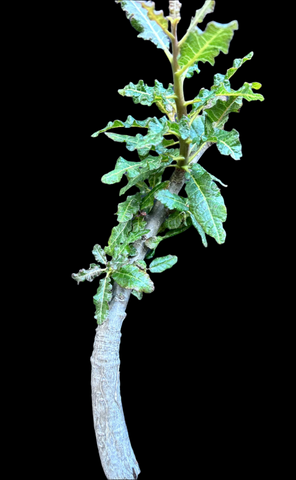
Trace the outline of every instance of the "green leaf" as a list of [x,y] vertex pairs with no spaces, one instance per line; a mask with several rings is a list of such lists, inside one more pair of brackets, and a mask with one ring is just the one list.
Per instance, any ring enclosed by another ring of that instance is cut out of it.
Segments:
[[124,265],[117,271],[112,273],[112,277],[121,287],[129,289],[133,289],[137,291],[141,291],[147,293],[151,293],[154,289],[154,285],[150,278],[148,274],[139,268],[134,265]]
[[135,290],[131,290],[131,293],[139,300],[141,300],[143,297],[143,292],[139,292]]
[[178,209],[176,210],[184,211],[188,211],[189,209],[188,199],[185,198],[171,192],[167,190],[161,190],[155,194],[155,198],[170,209],[171,210]]
[[108,302],[110,302],[112,297],[112,288],[110,276],[106,276],[106,277],[100,280],[99,287],[96,294],[93,298],[94,303],[96,307],[96,313],[94,317],[99,325],[100,325],[107,319],[109,311],[109,306]]
[[[122,8],[126,13],[127,18],[131,21],[131,25],[140,33],[137,37],[152,41],[157,47],[162,49],[168,52],[168,48],[170,44],[169,38],[163,30],[159,24],[154,21],[150,20],[147,10],[143,6],[146,2],[135,1],[131,0],[115,0],[117,4],[119,2]],[[150,7],[151,3],[146,5]]]
[[188,68],[200,61],[204,62],[208,62],[213,66],[215,62],[214,58],[221,52],[228,54],[229,45],[234,33],[234,30],[238,30],[238,25],[237,21],[233,21],[227,24],[221,24],[214,22],[210,22],[203,33],[197,26],[195,30],[190,33],[185,42],[181,45],[180,54],[178,61],[180,68],[177,75],[180,75],[185,72]]
[[139,168],[139,162],[136,162],[128,161],[121,157],[119,157],[116,163],[115,168],[115,169],[104,175],[101,179],[102,182],[106,184],[112,184],[117,183],[121,181],[123,175],[125,174],[130,177],[133,175],[133,172],[137,172]]
[[159,273],[164,271],[167,269],[171,268],[178,260],[177,256],[169,255],[163,257],[159,257],[155,259],[150,263],[149,270],[153,273]]
[[127,222],[128,220],[132,219],[133,215],[136,214],[139,209],[139,208],[141,201],[141,194],[139,191],[139,193],[127,197],[126,201],[123,202],[118,204],[118,210],[116,214],[117,214],[119,223]]
[[111,129],[118,128],[129,128],[133,127],[142,128],[148,128],[148,124],[152,119],[152,117],[148,117],[148,118],[142,121],[136,120],[131,116],[129,115],[126,121],[124,122],[120,121],[122,120],[117,120],[108,122],[107,126],[104,128],[92,134],[91,137],[96,137],[100,134],[105,132]]
[[206,248],[208,244],[207,243],[206,236],[204,231],[200,224],[198,222],[194,214],[190,213],[193,226],[194,226],[200,235],[202,240],[203,245],[204,245]]
[[158,245],[164,238],[160,236],[151,236],[153,237],[149,237],[145,242],[145,245],[149,248],[153,250],[158,246]]
[[166,168],[163,165],[161,157],[149,156],[139,164],[137,174],[130,179],[126,186],[121,189],[119,195],[123,195],[128,189],[140,182],[149,178],[153,174],[162,172]]
[[170,183],[170,181],[165,181],[155,186],[144,198],[141,204],[141,210],[148,209],[148,208],[153,206],[154,202],[154,198],[156,193],[160,190],[167,189]]
[[105,253],[103,249],[100,245],[96,244],[93,248],[92,253],[94,256],[97,262],[98,262],[105,265],[107,264],[107,258]]
[[190,206],[190,210],[198,222],[206,233],[214,238],[220,244],[224,243],[226,235],[224,228],[223,230],[222,222],[226,220],[226,209],[223,198],[220,193],[219,189],[208,172],[202,168],[199,164],[195,164],[190,171],[185,173],[185,178],[188,182],[185,187],[189,200]]
[[139,104],[150,106],[155,103],[162,112],[169,116],[170,120],[174,121],[174,117],[176,112],[176,105],[174,99],[174,86],[170,83],[167,89],[164,88],[162,83],[155,79],[155,86],[151,87],[147,86],[141,79],[137,85],[131,82],[126,86],[122,89],[118,90],[120,95],[130,97],[132,98],[135,104],[141,103]]
[[169,229],[174,229],[180,227],[184,219],[184,213],[181,211],[176,211],[172,213],[169,216],[162,225],[161,228],[162,229],[164,230],[168,228]]
[[215,7],[215,1],[213,0],[206,0],[204,4],[201,8],[197,10],[195,15],[192,19],[189,27],[186,33],[182,39],[180,40],[179,45],[180,46],[182,45],[189,35],[191,33],[195,31],[195,28],[197,24],[202,22],[207,14],[213,12]]
[[108,255],[113,256],[114,250],[116,246],[121,244],[125,242],[128,236],[128,235],[132,228],[132,221],[130,220],[124,223],[120,223],[112,229],[110,238],[109,238],[108,242],[108,246],[104,248],[105,251]]
[[217,141],[217,147],[220,153],[224,155],[230,155],[233,159],[238,160],[242,157],[242,149],[241,144],[239,138],[239,133],[234,129],[229,132],[221,130],[215,128],[214,130]]
[[107,132],[106,135],[114,141],[122,143],[126,143],[126,148],[130,151],[139,150],[141,155],[146,155],[150,151],[152,146],[155,146],[161,143],[163,139],[163,135],[160,133],[156,134],[152,132],[144,136],[140,134],[135,135],[137,136],[132,136]]
[[90,282],[91,282],[103,272],[102,268],[99,265],[95,264],[90,264],[90,268],[88,270],[82,269],[76,274],[71,275],[73,279],[77,281],[77,284],[86,280]]
[[[132,220],[133,232],[136,233],[137,233],[144,230],[147,223],[147,220],[142,216],[137,216]],[[142,205],[140,209],[142,210]]]

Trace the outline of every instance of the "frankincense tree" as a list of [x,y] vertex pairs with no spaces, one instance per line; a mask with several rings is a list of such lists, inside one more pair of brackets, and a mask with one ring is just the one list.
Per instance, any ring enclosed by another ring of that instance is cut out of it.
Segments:
[[[240,111],[243,101],[265,100],[262,95],[254,92],[262,86],[258,83],[244,83],[237,91],[231,88],[230,79],[243,64],[252,58],[253,52],[234,61],[232,66],[223,74],[216,74],[210,91],[202,87],[195,98],[186,101],[184,97],[184,80],[200,73],[201,63],[208,62],[214,66],[216,56],[221,52],[227,54],[234,32],[238,27],[237,20],[223,25],[212,21],[202,31],[198,25],[215,8],[215,0],[206,0],[203,6],[197,10],[184,36],[179,40],[176,30],[181,19],[181,3],[177,0],[169,0],[169,16],[165,17],[163,11],[156,11],[154,2],[115,0],[122,8],[140,38],[150,41],[163,51],[171,65],[173,82],[166,87],[157,79],[153,85],[146,85],[142,79],[136,84],[131,82],[118,91],[120,95],[132,98],[134,103],[149,106],[155,103],[163,116],[137,120],[130,115],[124,120],[110,121],[107,126],[92,135],[97,137],[104,132],[110,139],[125,144],[128,151],[137,151],[139,161],[130,161],[120,156],[117,160],[114,169],[101,177],[104,184],[120,183],[123,177],[128,181],[121,189],[119,195],[124,195],[133,185],[138,189],[137,193],[128,196],[118,204],[117,223],[113,228],[107,246],[94,245],[92,252],[96,262],[72,275],[77,282],[90,281],[101,276],[96,294],[93,299],[95,306],[95,317],[98,323],[91,360],[92,368],[91,382],[94,425],[100,458],[107,479],[136,479],[140,470],[130,443],[121,403],[119,372],[119,348],[122,323],[126,315],[126,309],[131,293],[140,300],[144,293],[153,293],[154,285],[149,273],[158,273],[172,267],[177,261],[177,256],[169,254],[163,257],[156,257],[157,246],[164,240],[179,234],[190,228],[195,229],[203,245],[207,247],[207,235],[211,236],[220,244],[224,243],[226,235],[222,224],[226,219],[226,208],[217,183],[224,184],[199,164],[200,158],[209,147],[215,144],[221,155],[229,155],[236,161],[243,155],[238,132],[234,129],[229,131],[225,128],[230,113]],[[116,132],[116,128],[143,129],[143,134],[129,135]],[[162,180],[166,168],[173,168],[170,180]]]

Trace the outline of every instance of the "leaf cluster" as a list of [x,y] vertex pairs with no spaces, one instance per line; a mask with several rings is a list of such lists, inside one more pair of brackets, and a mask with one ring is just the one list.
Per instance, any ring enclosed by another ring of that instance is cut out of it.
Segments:
[[[123,195],[133,186],[139,190],[119,203],[116,215],[118,223],[112,230],[106,248],[96,244],[92,252],[97,262],[91,265],[88,270],[81,270],[72,276],[77,282],[90,281],[104,273],[105,277],[101,279],[94,300],[96,311],[95,317],[100,325],[107,319],[112,293],[112,281],[129,290],[140,300],[144,293],[151,293],[155,287],[147,271],[157,273],[172,267],[178,258],[171,255],[155,258],[148,267],[146,261],[152,259],[160,242],[192,227],[198,232],[203,245],[207,247],[207,234],[221,244],[225,243],[226,233],[223,226],[227,216],[226,206],[217,183],[224,184],[197,163],[200,153],[207,144],[215,144],[219,152],[236,160],[242,158],[242,149],[238,132],[234,129],[227,131],[225,127],[231,113],[240,111],[244,101],[264,100],[263,96],[255,92],[262,86],[258,82],[244,83],[237,91],[231,88],[230,79],[243,64],[252,58],[253,52],[242,58],[234,60],[232,67],[223,74],[216,74],[210,90],[202,88],[196,97],[185,103],[186,107],[192,106],[190,112],[178,118],[176,96],[173,83],[166,88],[157,79],[152,87],[139,80],[136,84],[131,82],[118,91],[120,95],[130,97],[134,103],[149,106],[156,104],[162,114],[161,118],[149,117],[144,120],[137,120],[129,115],[125,121],[119,120],[110,121],[107,126],[91,135],[96,138],[103,133],[116,142],[124,143],[128,151],[137,151],[139,161],[130,161],[120,156],[113,169],[103,175],[101,181],[108,185],[121,182],[126,177],[126,183],[121,189],[119,195]],[[227,53],[234,32],[238,27],[236,20],[224,25],[211,21],[202,32],[197,25],[214,9],[215,1],[206,0],[204,6],[196,12],[185,35],[178,43],[178,52],[176,76],[185,79],[200,71],[198,62],[209,62],[212,66],[219,52]],[[139,33],[138,37],[148,40],[163,50],[171,63],[173,57],[168,48],[175,39],[169,29],[169,21],[173,27],[181,19],[175,11],[169,18],[154,10],[154,2],[146,2],[117,0],[133,26]],[[167,209],[168,215],[156,236],[150,236],[146,218],[151,212],[156,201],[161,202]],[[170,181],[163,179],[165,170],[172,167],[185,169],[185,192],[181,195],[169,191]],[[138,241],[144,241],[149,250],[144,260],[135,260],[137,252],[136,247]],[[117,128],[122,129],[143,129],[143,134],[130,135],[114,132]],[[180,155],[180,142],[188,144],[188,158]]]

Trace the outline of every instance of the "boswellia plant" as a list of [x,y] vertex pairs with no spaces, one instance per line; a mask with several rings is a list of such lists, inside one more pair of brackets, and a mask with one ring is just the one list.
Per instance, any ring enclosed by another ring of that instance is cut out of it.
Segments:
[[[101,462],[107,479],[136,479],[140,470],[131,446],[121,403],[119,372],[119,349],[122,323],[126,315],[126,309],[131,294],[141,300],[143,293],[151,293],[155,289],[150,273],[158,273],[172,267],[177,261],[177,257],[171,254],[161,257],[155,256],[158,245],[164,240],[192,228],[196,230],[203,245],[207,247],[207,235],[212,237],[220,244],[224,244],[226,235],[222,224],[226,219],[226,208],[217,183],[224,184],[199,164],[200,158],[210,146],[215,144],[222,155],[229,155],[235,160],[239,160],[242,155],[239,133],[234,129],[228,131],[225,127],[231,112],[240,112],[243,101],[264,100],[263,95],[253,92],[262,86],[258,83],[244,83],[237,91],[231,88],[230,79],[243,64],[253,56],[253,52],[234,61],[232,66],[223,74],[216,74],[210,91],[202,87],[194,99],[185,101],[183,87],[185,79],[199,73],[200,64],[207,62],[214,66],[215,58],[220,52],[227,54],[234,31],[239,28],[236,20],[226,24],[210,22],[203,31],[197,26],[214,10],[215,0],[206,0],[203,6],[197,10],[183,38],[178,41],[177,28],[181,18],[181,3],[177,0],[169,0],[169,16],[165,17],[163,11],[156,11],[154,2],[114,0],[120,4],[132,26],[139,32],[138,37],[150,41],[163,51],[171,65],[173,82],[166,89],[158,79],[150,87],[141,80],[136,84],[130,83],[119,91],[120,95],[132,98],[134,103],[150,106],[155,103],[163,116],[139,120],[128,115],[126,120],[111,120],[107,126],[91,136],[96,137],[103,133],[116,142],[125,143],[128,151],[137,151],[139,161],[131,161],[119,157],[113,170],[101,176],[104,184],[119,183],[125,175],[127,182],[119,192],[120,197],[134,186],[138,189],[137,193],[128,196],[118,205],[117,216],[118,224],[113,227],[107,246],[95,245],[92,252],[97,262],[71,276],[79,283],[101,276],[94,299],[96,319],[98,323],[91,360],[92,370],[91,379],[94,426]],[[109,131],[121,127],[143,129],[144,134],[128,135]],[[173,169],[169,180],[163,180],[163,174],[167,168]],[[184,186],[183,194],[178,194]]]

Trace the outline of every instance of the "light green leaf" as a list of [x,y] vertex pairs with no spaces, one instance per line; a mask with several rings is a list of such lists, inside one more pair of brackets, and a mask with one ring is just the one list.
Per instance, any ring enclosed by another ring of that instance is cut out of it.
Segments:
[[189,137],[190,133],[190,129],[189,120],[188,116],[183,115],[179,122],[178,121],[179,131],[182,139],[186,140]]
[[190,26],[189,27],[186,33],[182,39],[180,40],[179,45],[180,46],[182,45],[189,35],[191,33],[195,31],[195,28],[197,24],[202,22],[207,14],[213,12],[215,7],[215,1],[211,0],[206,0],[204,4],[201,8],[197,10],[195,16],[191,20]]
[[161,190],[155,194],[155,198],[170,209],[171,210],[178,209],[176,210],[184,211],[188,211],[189,209],[188,199],[185,198],[171,192],[167,190]]
[[174,212],[170,214],[163,224],[162,223],[161,229],[165,230],[166,229],[174,229],[180,227],[184,219],[184,213],[181,211],[174,211]]
[[125,242],[128,236],[128,235],[132,228],[132,221],[130,220],[124,223],[120,223],[112,229],[111,234],[111,235],[108,241],[108,245],[104,249],[107,254],[111,256],[113,255],[116,245],[120,245],[120,244]]
[[139,168],[139,162],[136,162],[128,161],[121,157],[119,157],[116,163],[115,168],[115,169],[104,175],[101,179],[102,182],[106,184],[112,184],[117,183],[121,181],[123,175],[125,174],[130,177],[133,175],[133,172],[137,172]]
[[109,311],[109,303],[112,297],[112,289],[111,280],[109,276],[107,276],[100,280],[99,287],[96,294],[93,298],[94,303],[96,307],[96,313],[94,317],[99,325],[100,325],[107,319]]
[[139,268],[134,265],[124,265],[117,271],[112,273],[112,277],[121,287],[129,289],[133,289],[137,291],[142,291],[146,293],[151,293],[154,289],[154,285],[150,278],[148,274]]
[[141,103],[139,104],[150,106],[155,103],[162,112],[169,116],[170,120],[174,121],[174,117],[176,112],[176,105],[174,99],[174,86],[170,83],[167,89],[164,88],[162,83],[155,79],[155,86],[151,87],[147,86],[141,79],[137,85],[131,82],[126,86],[122,89],[118,90],[120,95],[130,97],[132,98],[135,104]]
[[[147,220],[142,216],[137,216],[132,220],[133,232],[136,233],[137,233],[145,229],[146,223],[147,225]],[[142,210],[142,205],[140,209]]]
[[152,117],[148,117],[148,118],[142,121],[137,120],[133,118],[133,117],[129,115],[126,121],[124,122],[120,121],[122,120],[117,120],[108,122],[107,126],[104,128],[92,134],[91,137],[96,137],[100,134],[105,132],[111,129],[118,128],[129,128],[133,127],[142,128],[148,128],[148,124],[152,119]]
[[119,223],[126,222],[131,219],[132,219],[133,215],[136,214],[139,209],[139,208],[141,201],[141,194],[140,192],[139,193],[127,197],[126,201],[123,202],[118,204],[118,209],[117,214]]
[[209,174],[198,164],[194,164],[190,172],[186,172],[185,177],[188,182],[185,187],[189,199],[190,209],[197,221],[206,233],[214,238],[220,244],[224,243],[226,235],[224,228],[223,230],[222,222],[226,220],[226,209],[223,198],[220,193],[219,189]]
[[242,98],[238,97],[231,97],[226,101],[218,100],[213,107],[206,110],[206,116],[213,122],[213,126],[217,127],[222,128],[228,120],[230,112],[239,112],[242,105]]
[[221,130],[215,128],[214,130],[217,141],[217,147],[220,153],[224,155],[230,155],[233,159],[238,160],[242,157],[242,149],[241,144],[239,138],[239,133],[234,129],[229,132]]
[[165,181],[155,186],[144,198],[141,204],[141,210],[148,209],[148,208],[153,206],[154,202],[154,198],[155,194],[160,190],[169,188],[168,187],[170,182],[169,181]]
[[92,253],[94,256],[97,262],[98,262],[105,265],[107,264],[107,258],[105,253],[103,249],[100,245],[96,244],[93,248]]
[[141,300],[143,297],[143,292],[139,292],[135,290],[131,290],[131,293],[139,300]]
[[88,270],[82,269],[76,274],[71,275],[73,279],[77,281],[77,284],[86,280],[90,282],[92,282],[93,281],[95,277],[97,277],[101,274],[103,270],[102,269],[99,265],[95,264],[90,264],[90,268]]
[[180,54],[178,61],[180,68],[178,75],[182,74],[190,67],[199,61],[208,62],[213,66],[215,62],[214,58],[221,52],[228,54],[229,45],[233,36],[234,30],[238,30],[238,25],[237,21],[233,21],[227,24],[221,24],[214,22],[210,22],[203,33],[197,26],[195,30],[190,33],[185,42],[181,45]]
[[[154,21],[150,20],[147,10],[143,6],[146,2],[135,1],[131,0],[115,0],[117,4],[120,3],[121,7],[126,13],[127,18],[130,20],[132,26],[140,33],[138,37],[147,40],[151,40],[157,47],[162,49],[166,51],[169,57],[172,57],[168,50],[170,43],[169,38],[163,30],[159,24]],[[150,7],[150,3],[146,5]]]
[[149,270],[153,273],[160,273],[170,268],[178,261],[178,256],[168,255],[163,257],[159,257],[155,259],[150,263]]

